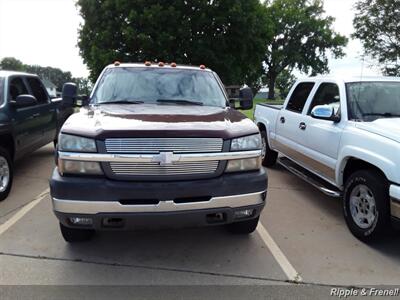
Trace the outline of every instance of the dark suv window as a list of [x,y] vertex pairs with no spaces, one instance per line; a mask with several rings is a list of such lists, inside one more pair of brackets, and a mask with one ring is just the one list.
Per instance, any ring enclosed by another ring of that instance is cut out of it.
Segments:
[[339,87],[334,83],[322,83],[319,87],[314,97],[309,109],[308,114],[311,114],[312,109],[316,106],[321,105],[328,105],[334,108],[334,109],[336,113],[339,111],[340,103]]
[[10,99],[12,100],[16,100],[16,99],[19,95],[28,94],[28,91],[24,82],[22,78],[21,77],[17,77],[10,80],[9,89]]
[[301,113],[303,109],[309,95],[315,84],[316,83],[310,82],[305,82],[298,84],[291,96],[287,105],[286,109],[297,113]]
[[39,104],[47,103],[48,102],[48,98],[47,93],[39,79],[34,77],[28,77],[27,80],[31,88],[33,95],[37,100]]

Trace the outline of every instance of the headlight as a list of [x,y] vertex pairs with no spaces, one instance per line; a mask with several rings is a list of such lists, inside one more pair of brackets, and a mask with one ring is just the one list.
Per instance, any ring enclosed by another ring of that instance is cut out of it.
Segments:
[[228,161],[228,162],[225,172],[231,173],[232,172],[241,172],[246,171],[259,170],[261,167],[261,157],[255,157],[257,158],[252,158],[236,160],[232,160]]
[[59,138],[58,150],[62,151],[75,152],[97,152],[96,144],[94,139],[92,139],[81,137],[65,134],[61,134],[60,133]]
[[102,175],[103,173],[99,162],[74,161],[70,160],[65,160],[59,159],[58,164],[58,168],[60,175],[69,174],[94,175]]
[[254,135],[246,136],[241,138],[233,139],[231,143],[231,151],[253,150],[257,150],[262,148],[261,138],[260,134],[256,134]]

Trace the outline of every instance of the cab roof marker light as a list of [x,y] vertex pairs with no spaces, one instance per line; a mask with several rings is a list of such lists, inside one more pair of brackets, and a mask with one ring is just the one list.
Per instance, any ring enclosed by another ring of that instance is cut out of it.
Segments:
[[160,67],[164,67],[165,63],[164,65],[164,62],[159,62],[158,66]]
[[169,65],[174,68],[178,66],[177,65],[175,62],[173,62]]
[[121,63],[119,61],[115,61],[114,64],[114,66],[120,66]]
[[203,65],[200,65],[200,69],[204,70],[205,69],[206,69],[205,65],[201,64]]
[[145,64],[145,66],[151,66],[151,62],[150,61],[146,61]]

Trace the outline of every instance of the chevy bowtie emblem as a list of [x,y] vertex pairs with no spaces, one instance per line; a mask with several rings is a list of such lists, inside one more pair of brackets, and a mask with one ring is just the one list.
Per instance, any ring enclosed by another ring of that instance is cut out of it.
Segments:
[[161,166],[166,165],[170,165],[179,160],[179,156],[174,155],[174,153],[172,152],[160,152],[160,154],[154,157],[154,161],[159,163]]

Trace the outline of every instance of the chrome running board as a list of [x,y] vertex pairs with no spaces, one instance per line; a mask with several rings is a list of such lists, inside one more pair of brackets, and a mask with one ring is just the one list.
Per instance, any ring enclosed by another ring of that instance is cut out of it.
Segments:
[[278,163],[292,173],[313,186],[326,195],[332,197],[338,198],[342,196],[342,194],[340,190],[325,181],[297,164],[289,159],[285,157],[279,157],[277,161]]

